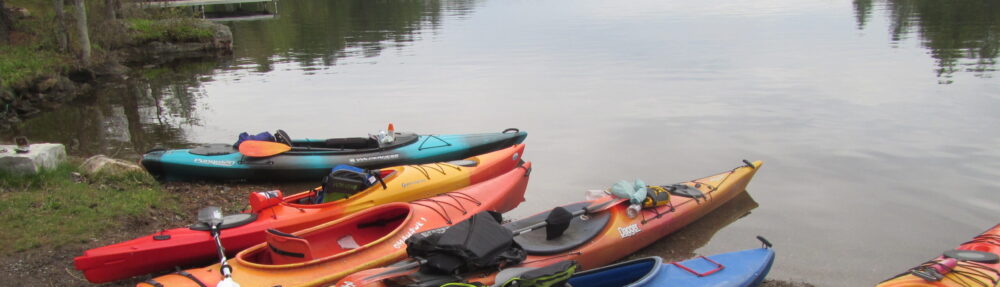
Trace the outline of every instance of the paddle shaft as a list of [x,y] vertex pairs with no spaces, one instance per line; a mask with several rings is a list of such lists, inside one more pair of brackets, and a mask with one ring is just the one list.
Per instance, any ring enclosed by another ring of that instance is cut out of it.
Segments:
[[211,232],[215,241],[217,245],[217,250],[219,254],[221,266],[220,270],[225,278],[231,278],[231,268],[228,264],[228,261],[226,257],[224,248],[221,242],[220,234],[220,230],[218,229],[218,225],[214,224],[211,227]]

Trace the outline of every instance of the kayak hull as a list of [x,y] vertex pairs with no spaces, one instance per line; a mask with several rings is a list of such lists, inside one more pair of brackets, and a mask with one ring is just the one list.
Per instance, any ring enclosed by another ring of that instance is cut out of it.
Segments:
[[[525,146],[520,144],[508,148],[466,159],[478,163],[472,167],[443,163],[394,167],[385,169],[395,171],[385,179],[387,187],[377,184],[348,198],[320,204],[299,204],[299,200],[314,195],[312,190],[286,197],[282,203],[255,212],[256,219],[248,224],[222,230],[222,242],[230,255],[264,241],[265,230],[271,228],[286,232],[294,232],[372,207],[390,202],[408,202],[479,184],[490,185],[486,181],[520,168]],[[175,228],[120,243],[88,250],[82,255],[74,259],[74,266],[83,272],[88,280],[95,283],[107,282],[180,266],[207,263],[218,257],[214,241],[208,232],[183,228]]]
[[[984,286],[1000,282],[1000,274],[995,270],[1000,270],[1000,262],[984,263],[959,261],[956,267],[944,276],[940,281],[928,281],[908,272],[904,273],[880,283],[877,287],[920,286]],[[995,256],[1000,256],[1000,224],[997,225],[979,235],[972,240],[957,246],[957,250],[975,251],[993,254]],[[942,262],[946,257],[940,256],[920,266],[927,266]],[[984,282],[979,284],[973,282]]]
[[[156,177],[165,180],[279,181],[310,180],[319,180],[329,172],[331,168],[339,164],[345,164],[372,169],[408,164],[419,164],[462,159],[468,157],[497,150],[521,143],[527,136],[527,132],[517,132],[497,133],[442,135],[421,135],[411,143],[389,149],[356,151],[344,150],[337,151],[323,150],[294,150],[267,157],[247,157],[230,147],[227,153],[207,155],[191,153],[192,149],[156,150],[146,153],[140,161],[146,170]],[[311,142],[310,139],[297,142]]]
[[[404,222],[391,233],[356,249],[299,263],[278,265],[259,262],[261,254],[268,251],[268,244],[259,244],[240,252],[228,261],[233,269],[233,279],[242,286],[317,286],[335,282],[342,277],[360,270],[377,267],[398,261],[406,257],[405,239],[418,233],[451,225],[466,219],[482,211],[506,212],[514,208],[524,200],[523,196],[528,182],[531,166],[529,161],[520,167],[482,183],[453,192],[409,203],[394,203],[380,206],[294,233],[294,235],[313,241],[326,231],[339,228],[389,208],[405,208],[410,211]],[[175,286],[215,286],[222,278],[219,263],[211,266],[186,270],[188,276],[178,273],[168,274],[137,285],[142,286]]]
[[[696,258],[674,263],[663,264],[661,258],[657,257],[643,258],[598,268],[575,274],[568,282],[573,287],[634,287],[657,286],[690,286],[713,287],[747,287],[759,285],[769,272],[774,260],[774,251],[769,248],[753,249],[707,256],[711,261],[701,258]],[[677,264],[706,275],[700,276],[682,268]],[[710,261],[718,263],[723,267],[717,271],[706,274],[719,267]]]

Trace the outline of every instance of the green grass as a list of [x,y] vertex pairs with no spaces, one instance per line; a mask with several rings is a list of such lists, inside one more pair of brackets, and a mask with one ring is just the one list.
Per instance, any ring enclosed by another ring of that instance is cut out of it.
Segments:
[[141,43],[156,41],[183,42],[196,42],[212,39],[213,33],[211,30],[195,26],[193,21],[179,20],[164,20],[138,19],[129,19],[128,22],[131,29],[136,32],[134,39]]
[[59,73],[64,71],[69,68],[73,60],[66,55],[43,49],[35,45],[17,46],[5,45],[0,47],[0,79],[2,79],[2,87],[16,87],[25,85],[36,77],[51,73]]
[[178,210],[177,201],[166,193],[160,191],[159,185],[145,173],[136,171],[114,176],[102,174],[89,178],[87,183],[75,183],[70,173],[76,171],[75,165],[65,164],[56,169],[43,172],[37,175],[21,177],[0,173],[0,231],[0,243],[0,255],[42,247],[53,249],[72,243],[86,242],[93,238],[99,238],[106,232],[120,226],[127,216],[147,216],[152,209]]

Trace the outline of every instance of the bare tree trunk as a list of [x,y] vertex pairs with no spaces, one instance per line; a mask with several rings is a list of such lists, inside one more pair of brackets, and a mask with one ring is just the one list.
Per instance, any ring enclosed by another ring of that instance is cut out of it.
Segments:
[[0,0],[0,44],[4,45],[8,44],[10,40],[9,35],[12,28],[12,22],[8,15],[4,0]]
[[105,0],[105,15],[106,19],[104,20],[108,21],[113,20],[117,18],[117,6],[116,2],[119,2],[116,0]]
[[86,12],[85,4],[83,0],[74,0],[77,31],[81,52],[81,62],[85,65],[89,65],[91,53],[91,47],[88,30]]
[[65,3],[64,0],[53,0],[54,9],[55,13],[56,29],[56,37],[57,41],[60,51],[64,52],[68,51],[68,37],[67,30],[65,22],[65,18],[64,7]]

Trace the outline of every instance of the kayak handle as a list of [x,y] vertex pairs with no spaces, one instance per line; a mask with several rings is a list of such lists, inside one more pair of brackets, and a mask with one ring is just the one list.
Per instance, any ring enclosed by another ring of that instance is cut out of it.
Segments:
[[766,248],[770,248],[772,247],[772,243],[768,240],[762,236],[758,235],[756,237]]
[[509,128],[505,129],[502,133],[515,132],[515,133],[520,132],[518,128]]
[[717,266],[716,268],[703,273],[700,273],[687,267],[683,265],[679,262],[670,263],[680,268],[698,276],[698,277],[702,277],[710,275],[715,273],[725,268],[723,265],[704,256],[697,257],[712,263]]

